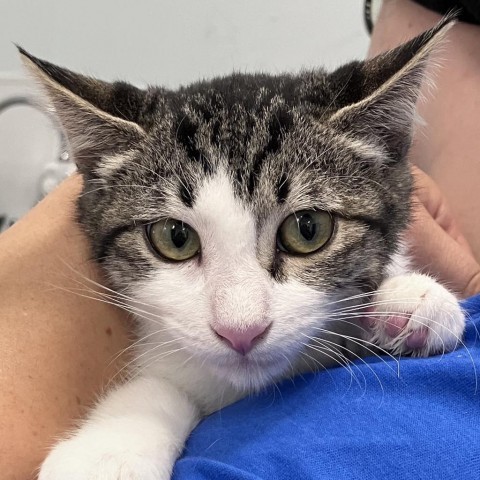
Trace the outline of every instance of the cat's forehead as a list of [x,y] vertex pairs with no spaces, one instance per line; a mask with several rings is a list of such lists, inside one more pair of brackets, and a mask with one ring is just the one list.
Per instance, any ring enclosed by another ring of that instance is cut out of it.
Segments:
[[[165,93],[164,102],[158,116],[160,124],[165,125],[165,118],[168,118],[168,133],[173,136],[178,147],[184,149],[190,160],[208,160],[208,155],[224,156],[230,163],[252,165],[278,150],[284,138],[302,124],[302,129],[306,127],[305,119],[312,114],[312,110],[319,111],[323,105],[328,105],[330,93],[327,88],[318,90],[318,77],[323,74],[317,73],[315,102],[311,102],[313,81],[307,76],[234,75],[193,85],[175,92]],[[166,133],[159,128],[160,135]]]
[[[175,92],[163,92],[158,102],[156,114],[158,123],[152,128],[148,149],[141,154],[138,161],[147,161],[152,152],[155,160],[150,168],[161,169],[162,175],[176,179],[188,188],[182,188],[182,195],[187,199],[186,190],[192,190],[207,177],[220,170],[226,171],[231,179],[236,192],[242,197],[252,197],[259,187],[273,187],[278,200],[284,199],[288,189],[287,176],[291,176],[294,170],[303,170],[307,164],[313,160],[312,155],[322,154],[322,147],[319,143],[319,130],[318,111],[322,103],[329,106],[329,93],[326,88],[319,92],[318,77],[322,74],[318,73],[314,83],[308,75],[302,76],[235,75],[193,85]],[[330,143],[324,131],[320,143],[325,145]],[[314,104],[307,100],[316,94],[316,100]],[[319,96],[324,96],[324,102],[317,101]],[[315,93],[311,86],[315,83],[317,87]]]
[[175,91],[165,92],[166,97],[171,101],[172,106],[180,108],[186,103],[193,107],[213,115],[222,112],[230,112],[235,115],[234,108],[240,105],[250,112],[260,112],[281,100],[282,104],[290,107],[298,105],[300,101],[305,100],[311,103],[322,103],[322,97],[329,97],[331,93],[331,85],[327,80],[327,76],[321,69],[313,72],[306,72],[296,75],[241,74],[239,73],[195,83]]
[[[353,208],[358,209],[379,203],[371,195],[366,199],[367,188],[357,188],[368,180],[358,175],[366,156],[369,160],[379,154],[360,140],[347,139],[322,121],[322,113],[333,105],[327,82],[320,82],[321,73],[316,72],[314,80],[311,74],[296,76],[235,75],[190,86],[175,92],[158,92],[153,114],[157,119],[157,124],[150,129],[148,140],[129,158],[120,160],[119,176],[111,177],[112,183],[145,185],[148,195],[132,195],[129,209],[136,218],[155,218],[156,212],[170,210],[169,215],[175,215],[185,207],[190,208],[195,204],[204,185],[218,175],[225,176],[233,193],[252,213],[260,223],[272,213],[282,210],[286,204],[289,209],[315,208],[330,210],[345,210],[348,204],[354,203]],[[124,203],[125,190],[118,194]],[[108,165],[116,163],[114,158]]]

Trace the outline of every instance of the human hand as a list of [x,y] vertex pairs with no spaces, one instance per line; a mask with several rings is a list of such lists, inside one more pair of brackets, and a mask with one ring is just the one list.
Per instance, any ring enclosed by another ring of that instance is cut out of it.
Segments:
[[438,186],[430,177],[417,167],[412,166],[415,184],[415,190],[413,204],[413,221],[408,235],[410,251],[415,267],[423,272],[431,274],[462,297],[467,297],[476,293],[480,292],[480,265],[474,256],[468,243],[462,234],[454,217],[448,206],[445,198]]

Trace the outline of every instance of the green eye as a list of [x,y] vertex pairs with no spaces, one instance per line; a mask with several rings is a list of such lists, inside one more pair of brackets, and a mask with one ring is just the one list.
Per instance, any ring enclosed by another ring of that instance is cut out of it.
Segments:
[[154,250],[162,256],[170,260],[177,261],[182,261],[190,259],[199,253],[200,249],[200,240],[198,234],[187,224],[178,220],[169,219],[167,220],[162,220],[150,225],[147,229],[147,236]]
[[333,228],[334,224],[332,216],[327,212],[321,211],[315,211],[304,210],[295,213],[286,218],[280,227],[277,234],[277,244],[279,249],[292,254],[303,255],[312,253],[323,247],[329,240],[333,232]]

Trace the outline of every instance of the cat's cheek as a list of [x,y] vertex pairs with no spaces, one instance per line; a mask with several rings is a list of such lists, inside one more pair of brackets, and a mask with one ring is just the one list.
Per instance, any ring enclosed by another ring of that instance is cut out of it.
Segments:
[[284,338],[294,339],[300,331],[307,330],[311,327],[317,325],[325,312],[324,306],[328,303],[328,296],[320,291],[314,289],[295,280],[288,280],[287,282],[275,284],[272,294],[271,315],[273,323],[272,334],[274,330]]
[[208,341],[212,334],[205,328],[210,315],[209,303],[205,291],[205,283],[201,275],[179,268],[171,268],[165,269],[159,269],[151,274],[148,279],[138,282],[130,288],[130,303],[133,312],[136,316],[141,330],[147,334],[155,336],[155,331],[164,339],[166,337],[173,340],[185,336],[191,337],[200,342]]

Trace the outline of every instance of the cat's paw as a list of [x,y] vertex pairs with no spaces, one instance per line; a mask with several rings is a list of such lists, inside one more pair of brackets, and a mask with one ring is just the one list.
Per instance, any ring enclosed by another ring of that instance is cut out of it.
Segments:
[[158,465],[158,459],[153,456],[151,451],[146,454],[138,451],[138,449],[129,447],[124,449],[119,448],[118,438],[112,440],[111,444],[105,443],[106,438],[79,436],[59,443],[51,452],[41,467],[38,480],[167,480],[171,478],[170,468],[161,469]]
[[395,355],[404,354],[410,354],[414,356],[428,356],[453,350],[461,340],[465,326],[465,316],[455,296],[431,277],[419,274],[406,274],[389,278],[382,283],[372,302],[368,339],[380,348],[388,351]]

